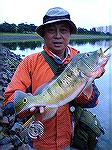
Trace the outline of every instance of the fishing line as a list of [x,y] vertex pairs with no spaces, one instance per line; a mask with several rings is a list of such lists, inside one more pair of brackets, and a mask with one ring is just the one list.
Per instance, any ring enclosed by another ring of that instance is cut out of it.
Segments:
[[111,45],[106,49],[105,49],[103,53],[104,53],[109,49],[112,47],[112,45]]

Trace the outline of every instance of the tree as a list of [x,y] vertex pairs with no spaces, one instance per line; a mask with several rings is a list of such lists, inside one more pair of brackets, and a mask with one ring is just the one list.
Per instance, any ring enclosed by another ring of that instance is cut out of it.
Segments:
[[37,27],[33,24],[30,24],[31,30],[33,32],[35,32],[36,28]]
[[10,32],[11,28],[11,25],[8,23],[6,22],[0,25],[0,32]]
[[10,32],[15,33],[17,32],[17,28],[16,24],[12,23],[14,24],[11,24],[10,28]]
[[91,30],[90,28],[90,32],[93,34],[96,34],[97,33],[96,28],[92,28]]

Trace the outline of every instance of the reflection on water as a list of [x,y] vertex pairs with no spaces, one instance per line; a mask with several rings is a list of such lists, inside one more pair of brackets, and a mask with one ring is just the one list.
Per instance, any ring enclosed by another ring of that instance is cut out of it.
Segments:
[[92,45],[96,45],[95,44],[102,46],[102,43],[107,43],[111,40],[106,39],[108,40],[102,40],[98,39],[100,40],[96,39],[84,39],[86,40],[82,39],[83,40],[79,39],[81,40],[76,39],[78,40],[72,39],[71,39],[69,43],[71,46],[78,45],[84,45],[88,43]]
[[21,56],[21,58],[23,58],[28,55],[33,53],[38,52],[39,47],[41,49],[43,43],[40,41],[34,41],[32,42],[19,42],[7,43],[3,43],[2,45],[7,47],[8,48],[13,52],[16,54]]
[[[24,50],[28,48],[31,48],[29,49],[33,50],[37,47],[42,47],[43,43],[42,41],[35,41],[31,42],[18,42],[8,43],[4,43],[2,44],[12,50],[16,50],[17,48],[18,46],[20,50]],[[78,45],[84,45],[88,43],[92,45],[96,45],[94,44],[101,46],[104,44],[107,44],[105,46],[109,44],[108,43],[111,41],[109,40],[98,40],[94,39],[90,40],[92,39],[84,40],[79,40],[71,39],[69,43],[71,46]]]
[[[99,101],[100,101],[98,105],[94,108],[90,109],[93,113],[97,114],[98,118],[100,119],[101,123],[105,130],[105,135],[102,135],[99,139],[99,141],[96,150],[111,150],[112,144],[112,56],[106,66],[106,71],[104,75],[99,79],[95,80],[95,82],[100,92]],[[10,48],[14,53],[27,56],[28,55],[32,53],[38,52],[43,50],[42,49],[43,43],[39,42],[26,42],[22,43],[8,43],[10,44],[5,43],[4,45]],[[110,45],[112,45],[112,41],[107,40],[99,41],[85,41],[77,40],[79,41],[73,40],[71,40],[69,44],[71,46],[82,52],[87,52],[96,50],[100,48],[105,49]],[[111,52],[112,50],[110,50],[108,51],[112,54]]]
[[35,41],[31,42],[18,42],[8,43],[4,43],[2,44],[12,50],[16,50],[17,48],[17,46],[20,50],[24,50],[28,48],[29,48],[33,50],[37,47],[41,47],[42,46],[42,42],[40,41]]
[[[16,54],[19,54],[23,59],[23,55],[24,57],[26,56],[33,53],[42,51],[43,42],[41,41],[34,41],[32,42],[23,42],[3,43],[3,45],[7,47]],[[92,49],[95,50],[95,49],[108,47],[112,41],[110,40],[94,40],[96,39],[90,40],[92,39],[84,40],[77,40],[71,39],[69,43],[70,46],[74,47],[82,52],[92,51]]]

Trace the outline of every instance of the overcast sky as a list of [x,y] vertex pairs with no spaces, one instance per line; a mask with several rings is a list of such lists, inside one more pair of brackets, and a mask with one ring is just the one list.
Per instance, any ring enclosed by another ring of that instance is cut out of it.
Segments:
[[42,23],[42,19],[48,9],[54,7],[62,7],[67,10],[68,10],[71,16],[72,21],[76,24],[77,27],[82,27],[88,29],[95,27],[108,25],[112,25],[112,0],[0,0],[0,13],[1,17],[0,19],[0,23],[6,22],[9,23],[13,23],[17,24],[22,23],[26,23],[30,24],[31,23],[36,25],[37,26],[41,24]]

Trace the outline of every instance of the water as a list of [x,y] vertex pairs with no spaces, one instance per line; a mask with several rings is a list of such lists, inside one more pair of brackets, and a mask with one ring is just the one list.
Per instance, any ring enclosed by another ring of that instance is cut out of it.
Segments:
[[[93,113],[97,114],[97,115],[100,120],[103,127],[105,131],[105,135],[102,135],[99,139],[99,141],[96,149],[99,150],[112,150],[112,57],[111,57],[108,63],[105,68],[105,73],[100,79],[96,79],[95,82],[100,92],[99,100],[99,104],[94,108],[90,109]],[[105,49],[110,45],[112,45],[112,41],[108,42],[105,41],[101,42],[97,42],[93,45],[89,44],[89,43],[84,45],[76,46],[74,46],[81,50],[81,52],[97,50],[98,49],[101,47],[103,48],[101,49]],[[112,48],[109,52],[112,54]]]
[[[97,114],[97,115],[100,120],[102,125],[105,130],[105,135],[102,135],[99,139],[99,141],[96,149],[99,150],[111,150],[112,144],[112,57],[111,57],[108,63],[105,68],[105,73],[100,79],[96,79],[95,82],[100,92],[99,100],[99,104],[94,108],[90,109],[93,113]],[[87,52],[96,50],[100,48],[105,49],[110,45],[112,45],[112,41],[108,41],[104,40],[105,41],[97,41],[90,43],[92,42],[83,42],[78,43],[73,41],[74,42],[70,42],[70,46],[74,47],[76,49],[81,51],[82,52]],[[43,43],[40,44],[36,44],[39,45],[34,47],[30,46],[30,49],[28,46],[25,48],[21,46],[20,45],[14,48],[13,46],[11,51],[15,53],[16,54],[18,54],[23,58],[30,54],[42,51]],[[108,52],[112,54],[112,49]],[[10,49],[12,48],[10,47],[9,47]],[[24,44],[25,46],[25,43]]]
[[[90,109],[93,113],[97,114],[97,115],[100,120],[103,127],[105,131],[105,135],[102,135],[99,139],[99,141],[96,150],[111,150],[112,148],[112,57],[111,57],[108,63],[105,68],[105,73],[100,79],[96,79],[95,82],[100,92],[99,100],[99,104],[94,108]],[[78,49],[82,52],[91,51],[99,49],[101,47],[102,49],[106,49],[108,46],[112,44],[112,41],[99,41],[94,44],[86,43],[88,44],[80,45],[75,45],[74,47]],[[112,54],[112,48],[109,52]]]

